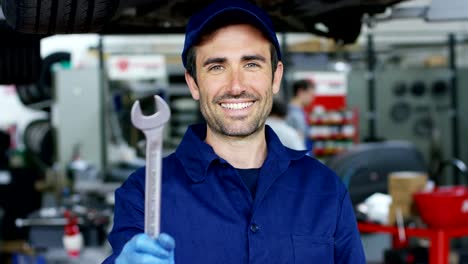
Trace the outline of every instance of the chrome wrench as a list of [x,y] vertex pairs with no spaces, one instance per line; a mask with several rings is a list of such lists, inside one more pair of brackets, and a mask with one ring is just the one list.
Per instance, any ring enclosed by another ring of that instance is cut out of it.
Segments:
[[164,126],[168,121],[170,117],[170,110],[168,105],[162,98],[155,94],[155,103],[157,107],[157,112],[149,116],[143,115],[139,102],[140,101],[135,101],[131,110],[131,119],[132,123],[135,127],[143,132],[146,138],[146,154],[145,189],[145,203],[144,226],[144,232],[151,237],[157,237],[160,232],[160,218],[161,196],[161,169],[163,134],[163,130]]

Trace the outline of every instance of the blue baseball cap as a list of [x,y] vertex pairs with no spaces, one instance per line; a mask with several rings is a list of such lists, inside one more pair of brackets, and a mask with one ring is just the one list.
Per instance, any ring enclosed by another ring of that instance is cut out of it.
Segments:
[[187,68],[187,53],[190,48],[199,41],[201,37],[207,29],[211,28],[213,29],[217,28],[216,25],[224,23],[231,18],[235,18],[237,21],[241,21],[255,26],[264,33],[274,46],[278,55],[278,59],[281,60],[281,52],[279,43],[271,19],[265,11],[253,4],[243,0],[217,0],[190,17],[186,30],[184,48],[182,54],[182,59],[184,67]]

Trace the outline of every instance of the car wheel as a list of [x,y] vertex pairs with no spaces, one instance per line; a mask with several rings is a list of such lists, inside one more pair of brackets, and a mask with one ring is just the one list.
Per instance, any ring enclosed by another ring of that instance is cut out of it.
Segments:
[[2,0],[2,8],[7,21],[16,31],[27,33],[50,34],[84,33],[91,32],[97,32],[110,20],[117,10],[118,5],[118,1],[114,0]]

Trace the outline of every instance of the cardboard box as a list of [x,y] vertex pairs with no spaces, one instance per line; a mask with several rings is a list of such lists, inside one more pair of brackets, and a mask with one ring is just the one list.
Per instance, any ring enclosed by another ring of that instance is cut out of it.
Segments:
[[422,172],[401,171],[399,172],[393,172],[389,174],[388,179],[388,186],[389,194],[393,196],[392,194],[402,196],[406,196],[402,193],[411,193],[411,195],[416,192],[424,189],[428,181],[428,177],[426,173]]
[[414,191],[405,192],[401,191],[394,191],[389,194],[392,198],[392,202],[396,204],[401,204],[399,205],[408,204],[412,204],[413,202],[413,194],[416,192]]
[[421,172],[399,171],[401,172],[394,172],[389,174],[388,179],[388,186],[389,194],[392,198],[392,203],[389,209],[388,219],[389,225],[394,225],[396,222],[396,214],[398,208],[401,211],[404,221],[412,217],[417,216],[417,212],[415,209],[413,201],[413,194],[424,189],[427,183],[428,179],[427,173]]

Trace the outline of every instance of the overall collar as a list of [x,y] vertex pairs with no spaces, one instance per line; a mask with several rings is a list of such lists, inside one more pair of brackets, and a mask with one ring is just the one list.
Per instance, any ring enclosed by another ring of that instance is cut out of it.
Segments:
[[220,159],[211,146],[204,142],[207,130],[206,124],[198,124],[189,126],[181,142],[177,148],[175,154],[182,163],[186,173],[193,182],[200,182],[204,180],[206,175],[206,172],[210,164],[215,160]]
[[[207,129],[206,124],[198,124],[189,126],[189,127],[182,140],[175,152],[176,156],[181,162],[189,178],[194,182],[200,182],[204,180],[206,176],[208,168],[213,161],[226,162],[216,154],[211,146],[204,142]],[[280,169],[283,171],[289,166],[289,161],[299,159],[305,155],[307,151],[296,151],[285,148],[281,143],[278,137],[269,126],[266,126],[265,132],[267,144],[267,157],[262,167],[262,171],[266,165],[270,168],[272,167]],[[268,169],[267,175],[276,174]],[[275,179],[268,179],[269,182]]]

